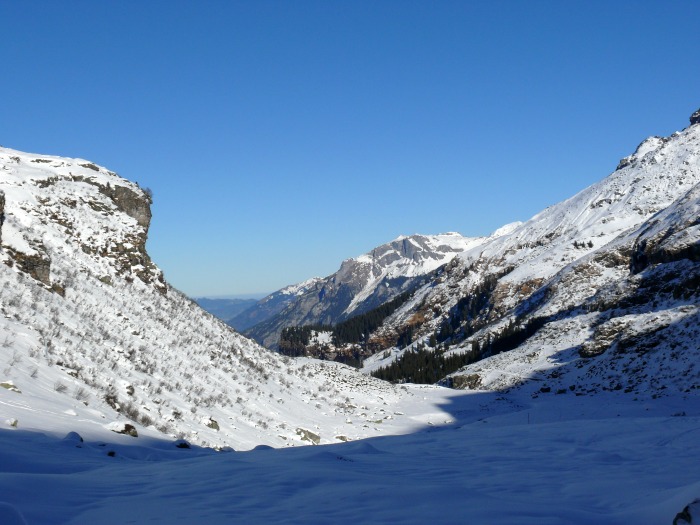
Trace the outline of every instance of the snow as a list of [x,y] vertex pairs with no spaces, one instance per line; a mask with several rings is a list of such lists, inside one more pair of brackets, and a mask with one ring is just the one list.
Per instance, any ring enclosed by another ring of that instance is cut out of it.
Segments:
[[318,282],[323,279],[319,277],[314,277],[296,284],[288,286],[276,292],[276,294],[297,296],[301,295]]
[[312,331],[310,338],[310,344],[323,345],[328,345],[332,344],[333,340],[333,333],[330,331]]
[[[415,344],[425,340],[445,322],[460,298],[467,296],[488,279],[496,280],[487,326],[452,351],[463,352],[471,347],[471,339],[483,341],[489,332],[496,333],[525,312],[532,318],[571,315],[578,308],[596,309],[594,298],[631,293],[638,284],[630,275],[630,253],[642,246],[657,250],[656,263],[685,252],[693,254],[700,235],[697,219],[700,199],[700,126],[694,125],[667,138],[652,137],[643,142],[634,154],[624,159],[616,171],[576,195],[542,211],[526,222],[508,225],[459,255],[448,265],[444,273],[417,290],[414,297],[390,316],[376,335],[385,336],[399,332],[416,316],[432,311],[418,330],[414,330]],[[390,349],[365,361],[363,370],[369,373],[396,360],[405,350]],[[589,325],[576,328],[583,333],[590,334]]]
[[179,449],[171,442],[114,435],[81,443],[76,439],[18,430],[0,430],[0,498],[30,523],[54,524],[113,523],[305,523],[316,524],[387,523],[592,524],[607,525],[668,523],[700,493],[700,482],[692,465],[700,461],[700,405],[681,398],[632,403],[627,396],[613,393],[585,399],[561,396],[533,399],[523,391],[507,393],[475,392],[444,398],[449,423],[434,421],[408,435],[382,437],[342,444],[244,452],[216,452],[200,448]]
[[512,223],[507,224],[499,228],[489,235],[489,238],[497,238],[512,233],[516,229],[523,224],[520,220]]
[[[543,211],[519,226],[508,225],[509,232],[493,239],[485,244],[466,251],[460,256],[470,265],[480,259],[490,259],[490,270],[510,265],[516,268],[505,279],[512,282],[535,278],[549,278],[564,266],[588,252],[601,248],[619,236],[635,228],[655,213],[669,206],[684,193],[700,182],[700,167],[697,162],[700,126],[692,126],[667,140],[653,137],[642,143],[635,154],[630,157],[630,164],[616,171],[604,179],[564,201]],[[571,247],[574,241],[587,244],[579,248]]]

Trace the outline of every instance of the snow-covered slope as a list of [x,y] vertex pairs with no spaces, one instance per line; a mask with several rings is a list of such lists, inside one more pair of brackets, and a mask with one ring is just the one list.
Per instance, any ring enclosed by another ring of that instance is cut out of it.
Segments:
[[343,262],[338,272],[333,276],[334,284],[342,283],[351,288],[354,297],[343,312],[346,317],[356,311],[360,305],[369,299],[381,285],[397,279],[408,279],[428,274],[450,260],[457,254],[479,245],[483,242],[483,238],[465,238],[456,232],[439,235],[424,235],[402,236],[389,243],[376,248],[371,252]]
[[[402,236],[363,255],[343,261],[337,272],[323,279],[315,279],[296,286],[302,291],[295,293],[294,300],[286,302],[282,310],[244,332],[269,348],[277,345],[282,327],[312,324],[330,325],[374,308],[415,287],[429,274],[452,259],[458,254],[483,243],[486,238],[465,238],[456,232],[438,235],[422,235]],[[282,293],[284,289],[259,302],[263,306]]]
[[0,426],[58,432],[78,431],[89,438],[133,425],[139,434],[179,436],[195,443],[248,449],[259,444],[282,446],[316,442],[327,443],[392,432],[404,432],[423,423],[407,416],[399,417],[393,412],[411,413],[412,392],[361,375],[348,368],[334,364],[288,359],[266,350],[238,334],[168,285],[144,249],[150,217],[150,195],[138,186],[88,161],[30,154],[0,148],[0,386]]
[[[608,393],[594,397],[552,396],[533,399],[528,395],[463,392],[447,401],[454,423],[403,436],[395,436],[327,446],[225,453],[196,449],[179,449],[168,443],[122,437],[121,442],[54,438],[21,431],[0,431],[0,524],[16,524],[21,514],[30,525],[143,523],[170,525],[201,523],[222,525],[259,523],[310,524],[421,524],[425,523],[511,525],[623,525],[696,524],[700,487],[695,466],[700,460],[699,446],[700,410],[679,398],[637,402],[620,393]],[[673,522],[677,514],[686,521]]]
[[[569,199],[547,209],[511,231],[455,258],[439,279],[415,293],[413,300],[387,320],[382,330],[399,332],[410,324],[417,335],[409,350],[434,335],[446,357],[462,355],[472,360],[509,350],[469,366],[452,376],[454,386],[477,388],[505,388],[532,379],[550,379],[551,389],[572,391],[619,388],[656,395],[658,388],[686,388],[699,377],[693,365],[698,359],[697,348],[698,266],[697,198],[700,179],[700,126],[695,124],[667,138],[653,137],[644,141],[634,154],[622,160],[614,173]],[[369,372],[396,361],[406,350],[392,349],[365,362]],[[658,351],[646,357],[645,345]]]

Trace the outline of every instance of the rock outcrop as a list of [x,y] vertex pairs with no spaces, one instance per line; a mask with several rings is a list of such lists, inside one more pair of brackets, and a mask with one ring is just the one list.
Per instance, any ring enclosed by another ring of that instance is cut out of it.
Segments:
[[[68,235],[67,246],[60,249],[77,249],[97,259],[109,260],[119,276],[127,280],[137,278],[164,293],[166,289],[161,272],[152,262],[146,251],[146,244],[151,216],[150,207],[152,200],[149,192],[92,163],[55,157],[38,157],[9,151],[2,166],[4,191],[0,197],[0,244],[5,256],[3,261],[62,294],[65,285],[52,281],[51,261],[58,246],[52,243],[47,245],[44,238],[37,236],[33,223],[37,220],[50,228],[52,237]],[[20,191],[33,186],[35,191]],[[100,275],[105,282],[113,280]]]
[[696,124],[700,124],[700,109],[696,111],[690,116],[690,124],[692,125]]
[[18,269],[46,285],[51,287],[51,279],[50,275],[51,261],[45,253],[40,252],[30,255],[16,251],[11,248],[7,248],[7,253],[9,257],[5,263],[11,266],[15,264]]
[[[4,422],[21,421],[23,426],[50,432],[74,430],[74,421],[140,436],[175,435],[197,445],[249,449],[261,444],[281,446],[309,444],[309,439],[331,444],[340,426],[348,439],[384,434],[404,423],[392,421],[381,429],[369,428],[368,421],[379,419],[388,406],[402,402],[410,393],[333,363],[297,361],[272,353],[240,335],[164,282],[160,270],[151,262],[145,248],[150,216],[151,195],[135,184],[95,164],[83,160],[36,155],[0,148],[0,190],[4,196],[0,251],[0,384],[0,390],[23,400],[6,406]],[[354,406],[338,411],[338,399],[358,399]],[[308,429],[318,435],[296,433],[297,428]],[[407,418],[403,429],[415,425]],[[105,449],[107,455],[116,455],[115,450]]]

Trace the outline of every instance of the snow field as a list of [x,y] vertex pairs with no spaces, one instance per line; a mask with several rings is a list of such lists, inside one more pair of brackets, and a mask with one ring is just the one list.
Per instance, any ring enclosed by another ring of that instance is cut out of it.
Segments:
[[[20,511],[28,523],[212,523],[389,523],[590,524],[610,525],[667,523],[700,492],[700,483],[692,466],[700,460],[700,406],[674,398],[630,405],[628,397],[617,394],[563,401],[561,397],[533,400],[522,394],[483,393],[462,394],[447,401],[452,424],[428,427],[409,435],[375,438],[338,445],[216,453],[205,449],[177,449],[168,443],[117,436],[109,442],[79,442],[15,430],[0,430],[0,463],[6,466],[0,476],[2,499]],[[687,415],[672,415],[682,405]]]

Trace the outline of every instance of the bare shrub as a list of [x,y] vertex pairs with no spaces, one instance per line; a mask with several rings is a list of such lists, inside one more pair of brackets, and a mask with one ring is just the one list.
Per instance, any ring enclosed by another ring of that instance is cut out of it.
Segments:
[[89,399],[90,395],[86,389],[82,387],[77,387],[74,392],[74,398],[79,401],[86,401]]

